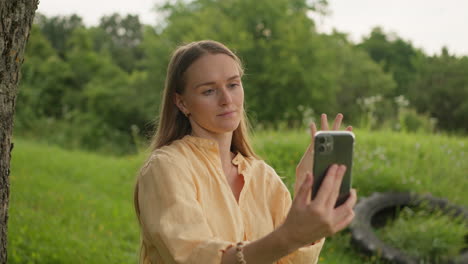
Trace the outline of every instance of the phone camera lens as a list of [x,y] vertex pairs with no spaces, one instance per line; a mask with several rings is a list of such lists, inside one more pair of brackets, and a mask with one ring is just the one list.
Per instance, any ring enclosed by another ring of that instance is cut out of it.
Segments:
[[324,143],[326,142],[326,138],[324,137],[320,137],[319,139],[319,143],[323,144]]
[[320,145],[318,149],[319,152],[324,152],[326,149],[327,148],[323,145]]

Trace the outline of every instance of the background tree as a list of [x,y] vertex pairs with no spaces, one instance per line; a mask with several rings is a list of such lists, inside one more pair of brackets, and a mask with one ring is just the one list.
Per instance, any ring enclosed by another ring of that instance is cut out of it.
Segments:
[[382,29],[377,27],[357,46],[365,50],[373,60],[380,64],[386,73],[391,74],[397,85],[396,89],[389,96],[394,98],[401,95],[409,100],[410,107],[416,108],[417,112],[424,115],[428,114],[437,120],[437,124],[440,129],[447,131],[457,131],[464,132],[468,131],[468,127],[465,121],[468,114],[468,104],[464,100],[468,95],[468,57],[458,57],[450,54],[446,48],[442,49],[440,55],[428,56],[421,51],[413,47],[412,44],[391,33],[385,33]]
[[422,52],[413,47],[412,44],[402,39],[394,33],[387,33],[377,26],[371,32],[369,36],[363,39],[363,40],[358,46],[366,51],[374,61],[382,65],[384,71],[393,75],[393,77],[397,84],[397,86],[393,93],[393,96],[406,95],[408,94],[408,88],[412,81],[414,80],[418,65],[418,63],[421,59],[423,57]]
[[37,14],[35,21],[44,35],[50,42],[57,53],[62,59],[65,57],[67,41],[68,39],[76,28],[84,27],[84,22],[83,24],[82,18],[75,14],[68,16],[55,16],[49,18],[42,14]]
[[24,51],[36,9],[38,5],[38,0],[2,0],[0,3],[0,101],[0,263],[7,263],[7,228],[8,214],[9,192],[9,182],[11,151],[13,147],[11,140],[16,97],[18,85],[20,78],[20,69],[23,61]]
[[330,62],[333,66],[339,88],[336,98],[341,111],[345,114],[346,118],[356,124],[359,122],[362,114],[362,105],[358,103],[366,98],[377,96],[381,97],[386,101],[381,102],[378,112],[375,113],[380,120],[391,117],[393,111],[391,103],[392,97],[394,95],[397,84],[393,78],[391,73],[386,73],[379,64],[373,61],[368,53],[361,49],[356,47],[347,40],[347,36],[338,32],[333,32],[333,34],[323,36],[327,42],[328,51],[332,53]]
[[142,53],[140,46],[143,36],[143,27],[137,15],[129,15],[123,17],[115,13],[109,16],[105,16],[101,18],[99,26],[94,29],[94,43],[95,48],[98,52],[102,51],[110,54],[113,61],[123,70],[130,73],[138,67],[138,61],[142,58]]
[[468,116],[468,84],[468,57],[458,57],[450,54],[446,48],[442,48],[441,55],[436,55],[426,58],[419,68],[417,74],[415,74],[415,80],[409,88],[409,99],[414,105],[419,112],[429,113],[431,116],[437,118],[438,126],[446,130],[456,131],[468,133],[468,122],[466,121]]
[[27,45],[25,53],[25,62],[22,67],[21,93],[18,94],[17,105],[16,125],[25,126],[29,129],[33,129],[31,125],[30,121],[45,116],[52,118],[60,118],[64,115],[65,107],[63,107],[63,97],[66,92],[65,88],[69,86],[72,74],[69,65],[60,58],[50,42],[41,31],[38,25],[33,25],[30,34],[30,40]]

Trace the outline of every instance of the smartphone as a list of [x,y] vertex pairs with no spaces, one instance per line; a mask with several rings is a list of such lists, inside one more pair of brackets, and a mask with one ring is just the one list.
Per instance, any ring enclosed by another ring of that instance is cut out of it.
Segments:
[[312,188],[312,199],[314,199],[327,172],[329,168],[332,164],[343,164],[347,168],[340,187],[339,196],[335,205],[337,207],[346,201],[350,195],[351,183],[353,152],[355,137],[353,133],[348,131],[319,131],[314,136],[314,157],[313,168],[314,182]]

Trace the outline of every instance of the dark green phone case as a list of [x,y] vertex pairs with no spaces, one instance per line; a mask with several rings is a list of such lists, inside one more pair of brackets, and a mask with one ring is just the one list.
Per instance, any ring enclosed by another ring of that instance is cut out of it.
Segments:
[[346,201],[349,196],[351,186],[352,164],[353,158],[354,138],[355,138],[353,133],[348,131],[318,131],[314,137],[314,161],[313,169],[314,181],[312,189],[312,199],[314,199],[326,174],[329,167],[333,164],[344,164],[347,168],[340,189],[340,193],[335,208]]

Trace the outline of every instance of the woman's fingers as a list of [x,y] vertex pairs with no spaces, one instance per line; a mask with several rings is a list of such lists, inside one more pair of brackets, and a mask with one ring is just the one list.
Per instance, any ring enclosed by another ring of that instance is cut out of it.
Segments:
[[328,198],[330,194],[333,189],[334,184],[335,186],[336,177],[335,177],[338,167],[336,164],[332,164],[334,165],[330,166],[319,188],[314,200],[319,204],[325,204],[328,200]]
[[309,204],[311,200],[311,196],[313,181],[313,176],[311,172],[308,172],[306,175],[307,183],[305,187],[305,192],[302,198],[302,202],[304,205],[308,205]]
[[354,208],[355,205],[357,201],[357,194],[355,189],[351,189],[350,191],[350,195],[348,199],[347,199],[343,205],[344,205],[349,208]]
[[355,214],[354,213],[353,208],[357,201],[357,196],[356,191],[355,189],[351,189],[349,198],[348,198],[346,202],[335,209],[336,217],[336,222],[337,230],[340,230],[344,228],[351,223],[352,219],[353,219]]
[[[332,235],[348,226],[354,217],[353,207],[356,201],[356,192],[353,188],[350,194],[350,198],[342,205],[337,208],[334,207],[339,191],[339,186],[341,182],[341,178],[345,171],[345,166],[339,166],[335,164],[330,167],[323,181],[316,198],[311,203],[310,196],[311,190],[313,183],[313,175],[309,172],[306,173],[304,182],[301,184],[285,223],[287,227],[299,235],[296,240],[307,242],[311,236],[315,239]],[[328,202],[329,198],[334,201]],[[293,230],[301,230],[297,232]]]
[[327,207],[334,207],[339,196],[340,189],[343,177],[346,171],[346,166],[344,165],[339,165],[336,172],[336,175],[334,175],[336,178],[334,185],[333,184],[332,189],[327,201]]
[[316,126],[314,122],[313,121],[310,125],[310,130],[311,140],[312,144],[314,141],[314,137],[317,131],[317,130]]
[[334,208],[339,195],[340,188],[343,177],[346,171],[346,165],[339,165],[333,164],[328,170],[325,177],[322,182],[322,183],[314,200],[320,204],[324,204],[328,208]]
[[310,193],[312,185],[313,179],[313,177],[311,173],[309,172],[307,172],[305,176],[305,178],[299,189],[299,190],[295,198],[297,204],[298,201],[300,204],[301,205],[307,204],[310,199]]
[[[340,128],[344,117],[343,114],[339,113],[335,118],[335,119],[332,126],[332,130],[339,130]],[[321,117],[321,129],[324,130],[329,130],[328,119],[326,114],[322,114]],[[345,129],[348,131],[352,131],[352,127],[350,126],[349,126]]]
[[332,130],[339,130],[340,127],[343,119],[343,116],[340,112],[336,117],[333,124]]
[[351,212],[343,216],[343,218],[336,222],[336,223],[334,226],[334,231],[335,233],[342,230],[348,226],[352,221],[355,215],[353,211],[349,211]]
[[322,114],[321,117],[321,129],[324,130],[329,130],[327,115],[326,114]]
[[301,185],[304,180],[307,171],[308,171],[312,170],[313,164],[314,142],[314,136],[317,129],[315,123],[311,123],[310,126],[311,140],[300,161],[296,167],[296,181],[294,185],[295,196],[296,196]]
[[316,126],[314,122],[313,121],[310,125],[309,129],[310,129],[311,140],[309,145],[306,151],[306,153],[312,153],[314,149],[314,137],[317,130]]

